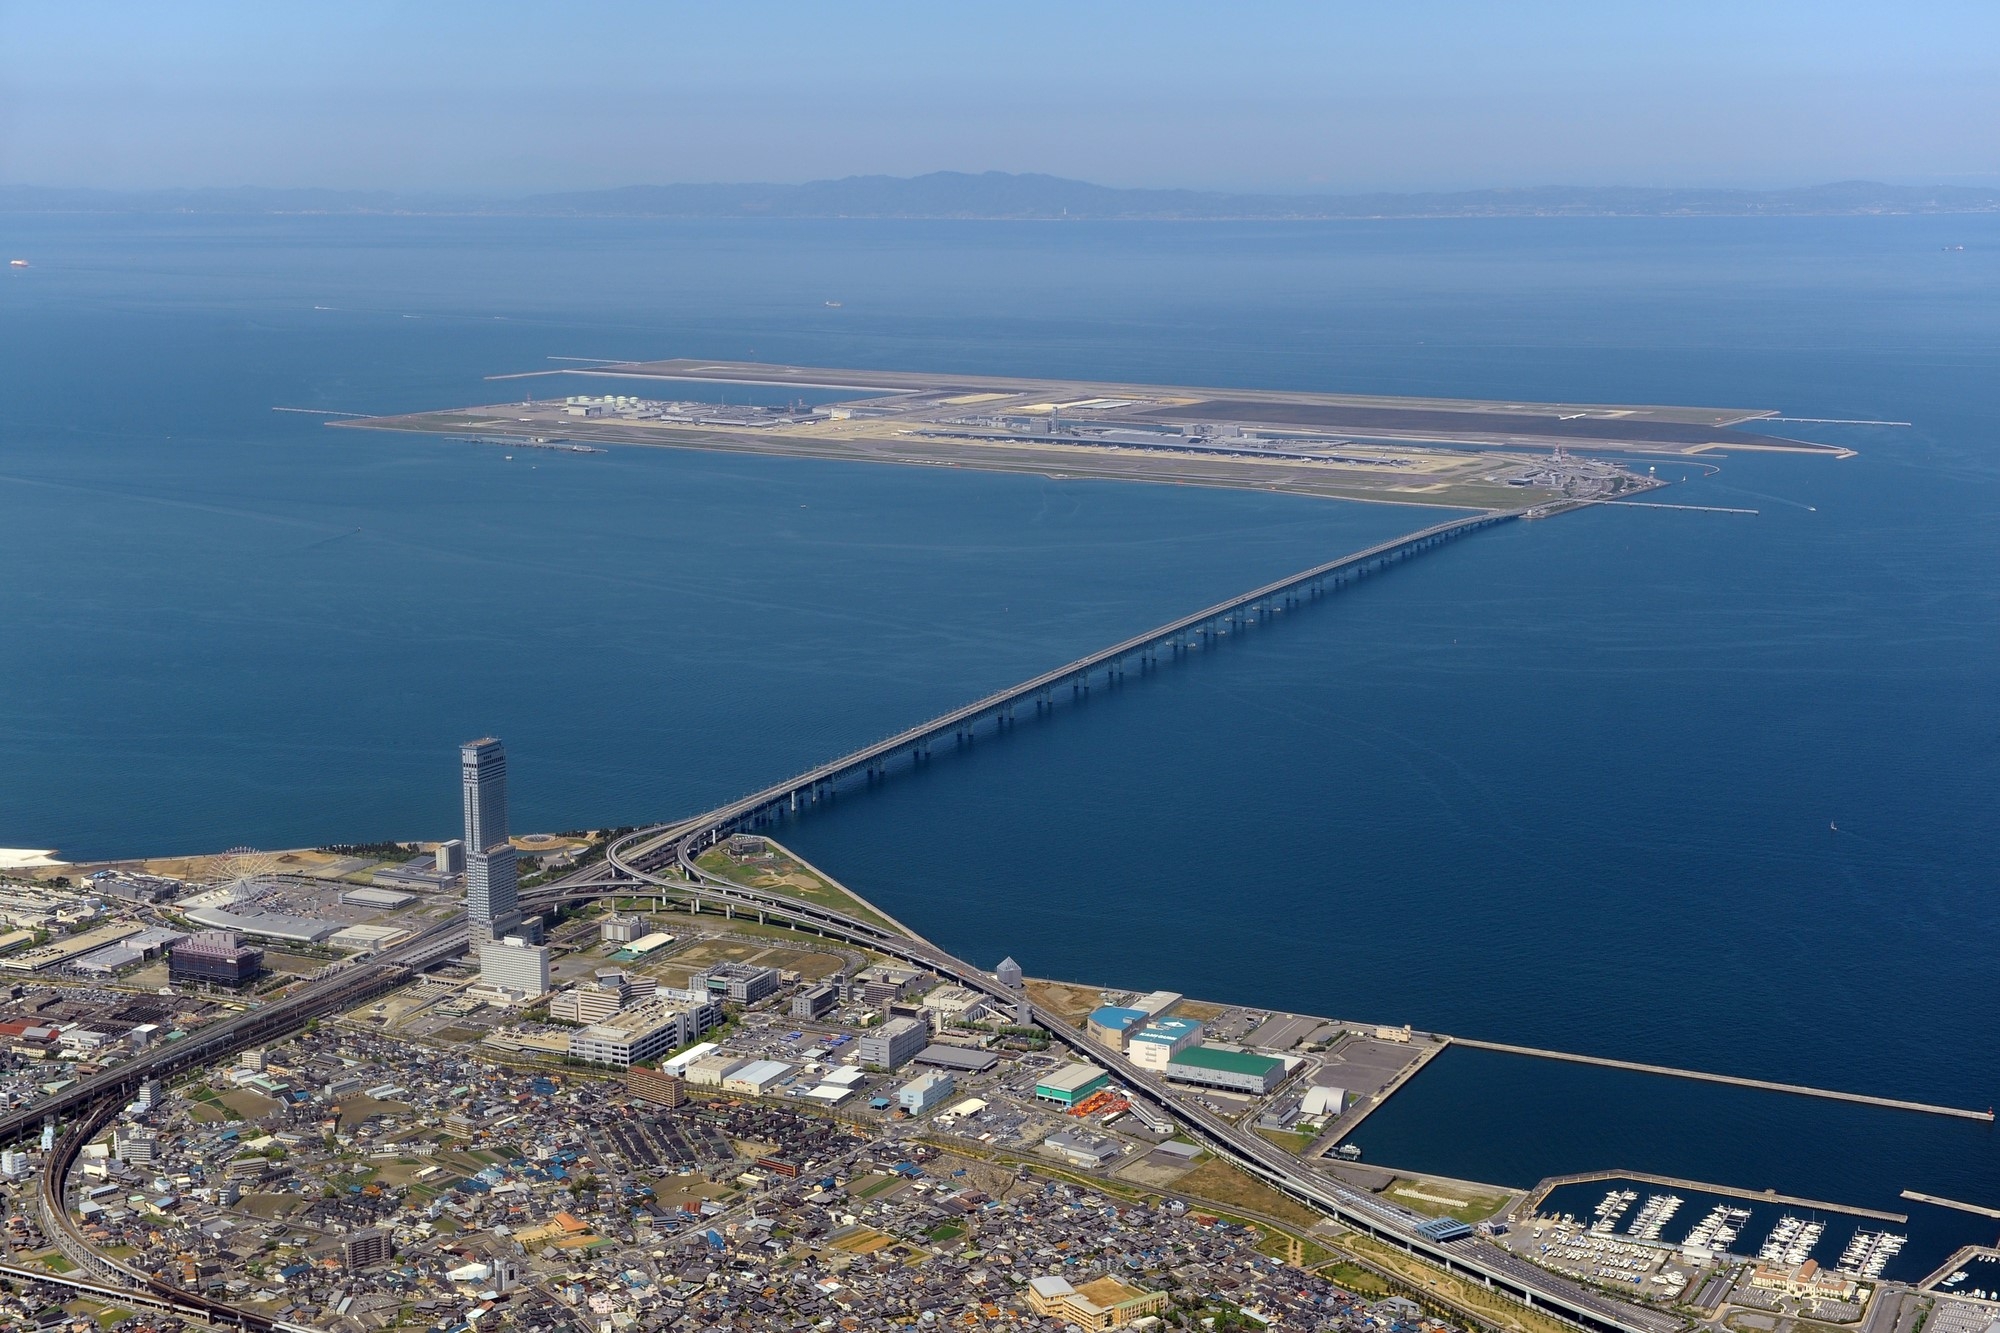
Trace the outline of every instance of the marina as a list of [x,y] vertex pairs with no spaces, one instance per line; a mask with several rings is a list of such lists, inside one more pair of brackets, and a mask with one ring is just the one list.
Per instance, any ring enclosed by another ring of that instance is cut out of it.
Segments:
[[1887,1232],[1857,1229],[1835,1266],[1840,1271],[1854,1277],[1868,1279],[1879,1278],[1887,1264],[1907,1244],[1907,1237]]
[[1727,1252],[1752,1214],[1747,1209],[1727,1204],[1716,1204],[1695,1226],[1683,1242],[1684,1247],[1717,1252]]
[[1591,1230],[1602,1235],[1608,1235],[1615,1231],[1617,1222],[1637,1198],[1636,1192],[1628,1190],[1614,1191],[1607,1194],[1594,1210],[1596,1220],[1592,1225]]
[[1765,1262],[1793,1266],[1801,1265],[1811,1256],[1825,1229],[1825,1223],[1801,1219],[1788,1213],[1780,1217],[1760,1248],[1757,1257]]
[[2000,1249],[1984,1246],[1966,1246],[1952,1253],[1941,1265],[1918,1284],[1921,1289],[1975,1300],[2000,1301]]
[[[1655,1276],[1693,1275],[1750,1259],[1773,1270],[1798,1271],[1809,1261],[1855,1281],[1917,1281],[1928,1270],[1940,1281],[1955,1270],[1938,1268],[1941,1256],[1952,1252],[1933,1230],[1918,1231],[1896,1215],[1806,1200],[1790,1200],[1626,1173],[1568,1182],[1532,1192],[1510,1215],[1514,1225],[1535,1229],[1536,1244],[1552,1247],[1546,1257],[1574,1275],[1623,1281],[1638,1273],[1650,1287]],[[1989,1271],[1991,1289],[2000,1291],[2000,1264]],[[1960,1286],[1978,1287],[1981,1273],[1971,1270]]]
[[1662,1231],[1680,1209],[1685,1201],[1678,1195],[1666,1194],[1649,1196],[1628,1230],[1629,1234],[1643,1240],[1658,1240]]

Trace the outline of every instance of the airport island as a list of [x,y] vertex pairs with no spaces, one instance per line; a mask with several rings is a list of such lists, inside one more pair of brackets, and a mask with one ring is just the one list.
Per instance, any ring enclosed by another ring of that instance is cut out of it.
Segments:
[[[1663,483],[1637,465],[1643,459],[1690,461],[1749,451],[1849,457],[1848,449],[1777,435],[1766,425],[1777,413],[1760,409],[1475,401],[828,368],[684,360],[605,363],[497,377],[536,384],[551,376],[616,383],[634,392],[587,392],[393,416],[331,415],[328,425],[452,437],[521,449],[600,452],[607,446],[646,446],[1026,473],[1050,477],[1264,490],[1353,500],[1541,514],[1566,504],[1612,502]],[[732,390],[766,404],[714,401]]]
[[[1034,940],[998,961],[956,958],[783,845],[785,821],[1190,656],[1215,652],[1361,580],[1495,525],[1600,504],[1652,504],[1656,464],[1760,449],[1844,457],[1847,451],[1770,434],[1770,411],[1418,400],[675,361],[607,364],[563,373],[650,380],[654,396],[595,393],[337,424],[578,453],[652,445],[1276,491],[1469,511],[1203,608],[703,813],[645,827],[518,835],[509,828],[505,746],[485,737],[459,752],[464,821],[454,838],[73,865],[42,855],[0,872],[0,1174],[6,1209],[0,1321],[338,1331],[967,1327],[1122,1327],[1781,1333],[1972,1333],[2000,1316],[2000,1258],[1985,1208],[1905,1191],[1911,1204],[1971,1219],[1980,1237],[1935,1253],[1913,1244],[1908,1213],[1626,1170],[1506,1184],[1436,1178],[1364,1158],[1354,1132],[1442,1053],[1464,1046],[1990,1123],[1992,1112],[1456,1038],[1381,1015],[1341,1018],[1033,974]],[[752,385],[776,405],[719,405],[671,397],[673,383]]]

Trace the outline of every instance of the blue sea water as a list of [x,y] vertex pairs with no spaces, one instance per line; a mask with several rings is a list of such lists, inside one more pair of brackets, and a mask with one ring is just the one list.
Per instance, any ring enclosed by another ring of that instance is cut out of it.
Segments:
[[[326,428],[274,405],[380,412],[577,389],[565,380],[483,380],[567,357],[692,356],[1484,397],[1735,404],[1911,426],[1792,425],[1859,457],[1736,456],[1663,498],[1759,510],[1755,516],[1607,508],[1481,534],[1207,655],[798,821],[784,837],[956,952],[1060,976],[1982,1108],[2000,1091],[1996,651],[2000,222],[1996,218],[1442,222],[1235,226],[0,217],[0,238],[33,266],[0,277],[0,842],[87,857],[445,834],[453,825],[453,745],[488,730],[509,740],[520,828],[630,823],[689,811],[1233,591],[1429,521],[1424,512],[1277,496],[674,452],[507,459],[493,448]],[[1988,1127],[1451,1052],[1365,1126],[1369,1159],[1508,1184],[1593,1167],[1657,1170],[1879,1206],[1903,1187],[2000,1204],[2000,1156]]]

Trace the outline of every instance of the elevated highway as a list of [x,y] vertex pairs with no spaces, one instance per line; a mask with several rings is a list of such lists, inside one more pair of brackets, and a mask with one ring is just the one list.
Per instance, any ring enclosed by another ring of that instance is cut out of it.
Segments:
[[32,1104],[0,1114],[0,1142],[10,1142],[38,1130],[44,1121],[60,1119],[108,1099],[129,1100],[147,1078],[169,1078],[187,1069],[207,1064],[247,1047],[297,1029],[313,1019],[352,1006],[407,982],[421,967],[464,947],[466,924],[460,919],[436,923],[410,940],[370,960],[334,971],[277,999],[200,1030],[182,1040],[157,1047]]
[[[1683,1325],[1671,1316],[1618,1302],[1544,1270],[1480,1238],[1437,1243],[1416,1230],[1426,1219],[1315,1171],[1265,1139],[1177,1096],[1150,1072],[1091,1041],[1063,1016],[1031,1003],[1032,1018],[1060,1045],[1116,1075],[1147,1119],[1162,1117],[1175,1123],[1193,1139],[1285,1195],[1348,1226],[1597,1333],[1670,1333]],[[662,837],[660,830],[639,831],[609,848],[608,861],[625,879],[553,886],[539,898],[550,905],[601,896],[666,893],[695,898],[861,947],[924,968],[1012,1007],[1023,999],[986,972],[928,942],[819,905],[751,890],[707,875],[693,862],[699,830],[682,825],[679,838]]]

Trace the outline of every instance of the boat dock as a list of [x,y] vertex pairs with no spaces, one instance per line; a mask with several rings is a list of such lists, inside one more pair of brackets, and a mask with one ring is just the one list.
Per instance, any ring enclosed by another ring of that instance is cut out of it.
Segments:
[[[1937,1269],[1917,1283],[1918,1291],[1935,1292],[1939,1285],[1974,1261],[2000,1259],[2000,1249],[1985,1246],[1967,1245],[1956,1251]],[[1955,1293],[1945,1293],[1955,1295],[1962,1300],[1970,1300],[1975,1298]]]
[[1532,1189],[1512,1211],[1517,1220],[1534,1216],[1549,1193],[1565,1186],[1596,1181],[1626,1180],[1673,1189],[1682,1189],[1766,1204],[1777,1204],[1907,1224],[1907,1215],[1799,1197],[1676,1178],[1636,1171],[1601,1170],[1548,1178]]
[[1755,1089],[1992,1123],[1996,1117],[1992,1110],[1976,1111],[1892,1098],[1670,1067],[1458,1037],[1452,1037],[1451,1042],[1462,1046],[1511,1054],[1600,1066],[1648,1074],[1724,1084]]

